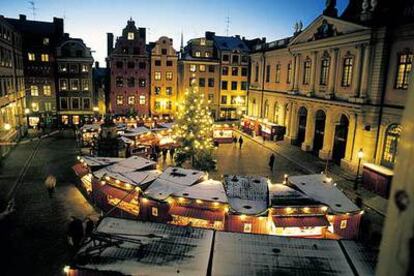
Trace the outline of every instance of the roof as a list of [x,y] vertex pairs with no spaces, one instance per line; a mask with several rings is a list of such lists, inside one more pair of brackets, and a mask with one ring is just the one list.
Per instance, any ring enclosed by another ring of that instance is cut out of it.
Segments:
[[50,35],[54,34],[58,29],[56,28],[58,24],[62,23],[62,32],[63,30],[63,19],[59,18],[54,18],[54,22],[47,22],[41,21],[35,20],[37,21],[29,20],[25,19],[25,20],[10,18],[4,18],[17,29],[21,32],[28,33],[39,34],[46,35],[44,34]]
[[141,170],[148,169],[156,165],[156,162],[137,156],[131,156],[131,157],[124,159],[105,168],[113,172],[121,173],[130,172]]
[[89,269],[101,272],[117,272],[128,275],[170,275],[179,273],[186,275],[206,275],[208,267],[210,251],[213,237],[213,230],[208,230],[184,227],[179,227],[163,224],[151,223],[107,217],[103,219],[96,229],[96,235],[109,236],[118,243],[114,243],[102,248],[93,258],[87,258],[89,250],[93,249],[94,245],[92,240],[83,245],[75,257],[75,267],[80,268]]
[[271,207],[275,206],[302,205],[306,205],[319,204],[319,202],[311,198],[302,192],[294,189],[286,185],[280,184],[270,184],[269,187],[269,198]]
[[82,160],[90,167],[97,167],[106,166],[122,161],[120,160],[124,160],[124,158],[105,157],[96,157],[86,156],[82,156],[81,159]]
[[328,206],[332,212],[337,213],[348,213],[360,211],[360,209],[334,185],[327,179],[326,175],[322,174],[316,174],[312,175],[294,176],[288,178],[289,183],[294,186],[308,196]]
[[174,207],[173,205],[169,211],[169,214],[174,215],[199,219],[213,221],[224,221],[225,216],[225,212],[222,210],[214,210],[216,211],[197,208],[178,206],[180,205],[175,205]]
[[113,172],[104,168],[94,173],[95,177],[100,178],[107,176],[132,185],[137,186],[141,188],[146,187],[146,184],[148,184],[155,180],[161,173],[160,171],[156,170],[137,171],[131,172],[119,173]]
[[231,208],[231,211],[248,215],[253,215],[262,213],[266,211],[268,207],[268,179],[263,177],[237,176],[226,176],[225,179],[225,183],[224,185],[229,204]]
[[101,124],[96,123],[94,124],[87,124],[83,125],[80,129],[82,131],[98,131],[100,129],[101,125]]
[[141,127],[131,128],[127,128],[126,131],[122,136],[136,136],[150,132],[150,129],[147,128],[143,126],[139,126]]
[[352,262],[355,268],[359,275],[375,275],[375,269],[377,262],[378,250],[373,251],[371,247],[370,250],[358,243],[356,243],[350,240],[341,240],[340,242],[344,250],[347,254]]
[[227,203],[228,202],[226,194],[223,185],[220,181],[216,181],[211,179],[209,179],[202,182],[186,188],[175,193],[173,195],[187,198],[204,200],[209,201],[215,201],[223,203]]
[[215,44],[218,49],[226,51],[232,51],[237,50],[243,52],[248,52],[249,48],[240,37],[236,36],[231,36],[233,37],[227,36],[218,36],[214,35],[213,39],[214,39]]

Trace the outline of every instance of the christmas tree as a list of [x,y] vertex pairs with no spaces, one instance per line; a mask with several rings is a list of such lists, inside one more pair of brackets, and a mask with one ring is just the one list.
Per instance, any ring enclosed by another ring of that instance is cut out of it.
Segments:
[[215,162],[213,158],[213,152],[214,148],[213,141],[213,120],[212,120],[207,101],[205,101],[203,93],[199,93],[198,89],[193,79],[190,89],[186,90],[185,95],[184,103],[179,106],[176,118],[176,122],[173,129],[174,133],[174,138],[179,146],[176,152],[175,161],[178,166],[182,166],[186,161],[190,161],[193,168],[198,170],[209,171],[215,168]]

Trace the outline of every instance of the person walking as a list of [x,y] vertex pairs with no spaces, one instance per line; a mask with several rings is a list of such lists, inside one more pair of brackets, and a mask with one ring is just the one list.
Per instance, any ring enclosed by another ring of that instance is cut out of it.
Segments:
[[171,161],[173,161],[175,150],[174,146],[173,148],[172,146],[169,151]]
[[168,151],[169,150],[165,148],[163,149],[162,150],[163,161],[165,164],[167,157]]
[[275,160],[275,155],[272,153],[269,159],[269,163],[268,164],[271,172],[272,171],[273,173],[273,168]]
[[241,149],[243,144],[243,139],[241,135],[240,138],[238,140],[239,145],[239,149]]
[[72,219],[70,223],[69,222],[68,231],[69,243],[75,247],[76,248],[80,246],[84,233],[83,224],[81,220],[73,216],[72,215]]
[[88,217],[87,217],[85,221],[85,237],[89,237],[92,233],[95,226],[95,225],[92,219]]
[[263,140],[263,144],[264,144],[266,140],[266,136],[264,135],[262,136]]
[[48,192],[49,198],[52,198],[55,191],[56,183],[56,179],[53,175],[49,175],[46,179],[45,181],[45,185]]
[[233,141],[233,146],[236,147],[237,143],[237,137],[235,136],[233,136],[232,143]]

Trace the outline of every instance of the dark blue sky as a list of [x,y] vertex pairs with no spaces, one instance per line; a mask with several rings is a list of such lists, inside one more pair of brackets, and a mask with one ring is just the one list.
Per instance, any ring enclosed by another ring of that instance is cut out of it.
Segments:
[[[132,17],[139,26],[148,28],[147,33],[147,41],[154,41],[164,35],[173,38],[175,47],[179,49],[181,30],[183,33],[185,42],[191,38],[203,36],[204,32],[209,30],[221,35],[226,35],[226,16],[230,17],[229,35],[239,34],[248,38],[261,37],[266,37],[269,41],[291,35],[293,31],[293,24],[301,19],[305,26],[322,13],[326,0],[170,0],[119,0],[115,1],[103,0],[35,0],[36,9],[36,20],[51,21],[53,16],[65,18],[65,31],[70,33],[74,37],[80,37],[95,51],[94,56],[102,65],[106,54],[106,32],[113,32],[115,36],[119,35],[127,20]],[[15,18],[22,13],[27,15],[29,19],[33,18],[28,1],[24,0],[0,0],[0,14]],[[341,13],[349,0],[338,0],[338,8]]]

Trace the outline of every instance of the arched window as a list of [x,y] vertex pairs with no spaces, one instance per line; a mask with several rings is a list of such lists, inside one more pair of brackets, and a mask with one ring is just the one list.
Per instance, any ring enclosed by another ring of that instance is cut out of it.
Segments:
[[269,104],[267,99],[264,104],[264,112],[263,116],[264,118],[268,118],[269,112]]
[[382,159],[381,164],[386,167],[393,168],[395,162],[397,151],[398,145],[400,138],[401,130],[401,126],[397,124],[393,124],[388,127],[388,128],[385,134],[384,146]]
[[279,120],[279,104],[276,102],[274,105],[273,121],[274,123],[278,124]]

